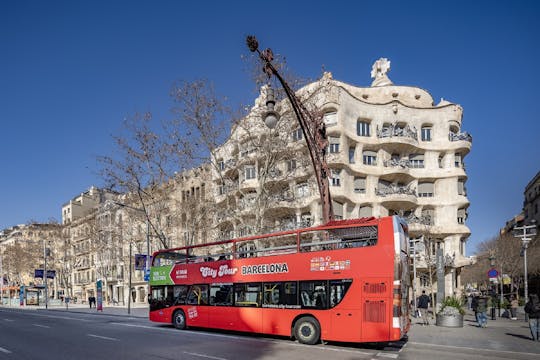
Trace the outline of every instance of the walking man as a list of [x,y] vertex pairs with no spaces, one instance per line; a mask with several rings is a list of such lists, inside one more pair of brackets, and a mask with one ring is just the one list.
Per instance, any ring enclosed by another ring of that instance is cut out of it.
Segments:
[[478,297],[476,311],[477,315],[478,327],[482,327],[483,328],[487,327],[487,316],[486,311],[487,313],[488,303],[487,298],[486,296],[482,294],[482,295]]
[[423,290],[421,295],[418,299],[417,307],[419,311],[420,315],[422,319],[422,325],[429,325],[428,312],[429,305],[431,301],[428,295],[427,296],[425,290]]
[[539,298],[537,294],[532,294],[529,296],[529,300],[526,304],[524,310],[528,314],[529,318],[529,325],[533,341],[540,341],[540,302]]

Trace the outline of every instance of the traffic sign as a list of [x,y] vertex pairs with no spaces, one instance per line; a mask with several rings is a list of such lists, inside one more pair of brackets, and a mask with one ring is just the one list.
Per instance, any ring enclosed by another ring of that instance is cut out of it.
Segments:
[[497,270],[495,269],[490,269],[487,274],[488,274],[489,279],[490,278],[497,278],[498,276],[499,275]]
[[144,281],[149,281],[150,277],[150,269],[146,269],[145,272],[144,277]]

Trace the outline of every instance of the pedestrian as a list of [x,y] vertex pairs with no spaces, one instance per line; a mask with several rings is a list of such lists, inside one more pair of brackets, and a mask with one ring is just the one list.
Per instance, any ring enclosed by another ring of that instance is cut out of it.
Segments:
[[517,320],[517,309],[519,305],[519,303],[517,299],[513,294],[511,297],[510,305],[511,319],[513,320]]
[[471,307],[474,312],[476,322],[478,322],[478,314],[477,310],[478,304],[478,294],[474,294],[473,298],[471,302]]
[[524,310],[528,314],[529,318],[529,325],[533,341],[540,341],[540,302],[539,298],[537,294],[532,294],[529,296],[529,300],[526,304]]
[[92,298],[90,295],[88,298],[89,307],[92,308]]
[[476,308],[478,327],[482,327],[483,328],[487,327],[487,314],[486,314],[488,306],[488,301],[487,297],[483,294],[481,294],[477,299],[477,304]]
[[429,305],[431,301],[428,295],[427,296],[425,290],[423,290],[421,295],[418,299],[417,306],[420,316],[422,319],[422,325],[429,325],[428,312]]
[[472,302],[473,298],[472,294],[469,294],[467,297],[468,310],[471,310],[472,308]]

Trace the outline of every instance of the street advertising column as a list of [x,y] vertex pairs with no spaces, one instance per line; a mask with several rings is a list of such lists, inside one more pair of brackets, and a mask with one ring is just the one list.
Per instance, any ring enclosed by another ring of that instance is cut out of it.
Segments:
[[443,248],[438,248],[436,254],[436,260],[437,288],[436,311],[438,312],[445,297],[445,265],[444,261]]
[[99,311],[103,311],[103,299],[102,284],[102,280],[98,280],[96,284],[97,294],[97,303],[96,310]]

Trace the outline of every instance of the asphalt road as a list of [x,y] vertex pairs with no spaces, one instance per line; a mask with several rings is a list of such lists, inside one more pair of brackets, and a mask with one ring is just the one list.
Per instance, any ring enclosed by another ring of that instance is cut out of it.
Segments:
[[538,351],[512,350],[499,346],[470,347],[463,345],[440,344],[435,341],[424,341],[422,336],[427,336],[436,328],[428,329],[425,335],[420,334],[407,340],[385,346],[364,344],[345,344],[335,343],[310,346],[300,344],[289,339],[214,331],[200,330],[190,330],[180,331],[168,325],[151,323],[146,318],[84,313],[75,313],[56,311],[30,311],[0,308],[0,359],[29,359],[33,360],[48,359],[131,359],[240,360],[272,359],[305,360],[400,359],[435,359],[439,360],[454,359],[522,359],[527,360],[540,358],[540,342]]

